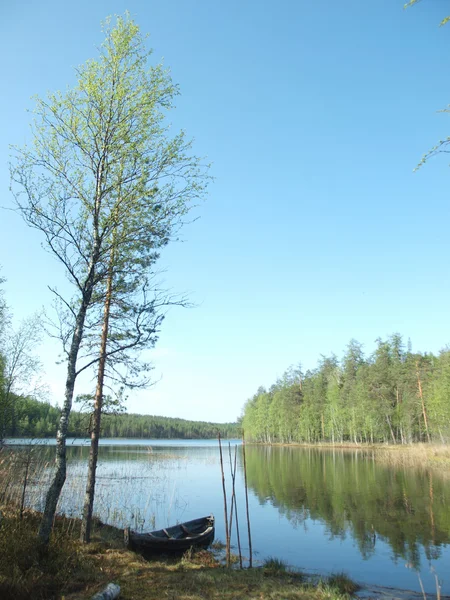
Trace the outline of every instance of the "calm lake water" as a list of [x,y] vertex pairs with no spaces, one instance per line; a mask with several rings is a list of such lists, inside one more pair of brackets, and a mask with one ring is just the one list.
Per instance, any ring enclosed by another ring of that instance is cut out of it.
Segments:
[[[306,572],[325,574],[344,570],[356,580],[369,585],[381,585],[420,591],[419,575],[427,593],[436,594],[435,574],[439,578],[443,594],[450,594],[450,479],[448,475],[422,469],[398,469],[375,463],[365,452],[296,448],[246,446],[252,539],[256,562],[273,555]],[[122,527],[129,525],[138,531],[147,531],[212,513],[216,516],[216,537],[224,541],[223,502],[218,444],[216,440],[189,441],[179,440],[102,440],[99,456],[95,511],[103,521]],[[69,444],[69,461],[68,477],[59,506],[60,512],[80,516],[83,498],[88,450],[81,440],[71,440]],[[230,445],[238,450],[238,469],[236,487],[243,552],[248,556],[248,544],[246,531],[242,448],[237,440]],[[43,494],[30,488],[29,501],[38,509],[43,507]],[[228,448],[225,444],[227,484],[230,492]],[[39,451],[52,457],[54,449],[46,447]],[[234,531],[232,543],[237,544]]]

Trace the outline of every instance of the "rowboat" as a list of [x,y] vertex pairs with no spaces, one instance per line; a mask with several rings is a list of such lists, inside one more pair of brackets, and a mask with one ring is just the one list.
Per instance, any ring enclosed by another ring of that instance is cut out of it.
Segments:
[[213,541],[215,533],[214,516],[210,516],[197,519],[158,530],[147,533],[137,533],[128,528],[124,529],[124,541],[127,548],[145,553],[154,553],[183,552],[194,546],[207,546]]

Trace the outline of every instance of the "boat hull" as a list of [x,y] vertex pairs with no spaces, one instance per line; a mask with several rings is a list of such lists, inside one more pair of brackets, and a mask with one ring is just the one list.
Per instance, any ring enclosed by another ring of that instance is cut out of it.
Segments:
[[138,533],[132,532],[128,527],[124,532],[124,538],[125,544],[129,549],[148,554],[169,553],[182,553],[192,547],[205,547],[212,543],[215,534],[214,517],[210,516],[194,520],[170,527],[148,533]]

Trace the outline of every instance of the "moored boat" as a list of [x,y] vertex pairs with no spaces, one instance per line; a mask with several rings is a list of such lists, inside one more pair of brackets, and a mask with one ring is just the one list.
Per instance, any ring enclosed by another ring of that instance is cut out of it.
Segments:
[[214,539],[215,531],[214,516],[210,516],[201,518],[147,533],[137,533],[128,528],[124,529],[124,537],[125,545],[130,549],[145,553],[154,553],[183,552],[194,546],[208,546]]

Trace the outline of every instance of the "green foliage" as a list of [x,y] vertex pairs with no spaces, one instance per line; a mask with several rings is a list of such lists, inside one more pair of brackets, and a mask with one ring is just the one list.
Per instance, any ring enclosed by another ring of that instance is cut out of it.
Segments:
[[267,391],[262,388],[246,403],[242,423],[247,439],[264,443],[390,443],[407,443],[427,441],[443,442],[450,439],[450,350],[444,348],[439,355],[413,353],[411,349],[405,349],[401,336],[395,333],[386,340],[377,339],[377,347],[369,358],[364,357],[361,346],[356,340],[351,341],[341,361],[334,357],[322,357],[317,368],[304,374],[298,372],[295,378],[285,376]]
[[[192,153],[192,144],[182,131],[173,133],[166,116],[179,92],[163,64],[150,65],[150,54],[138,26],[127,13],[124,17],[108,18],[104,24],[105,38],[97,59],[89,60],[78,68],[76,86],[64,92],[49,93],[46,99],[36,98],[31,144],[15,148],[11,169],[11,185],[18,211],[29,225],[43,233],[48,248],[62,264],[74,290],[73,298],[64,298],[54,289],[58,315],[57,336],[61,338],[73,378],[97,362],[106,290],[111,284],[106,374],[114,382],[142,385],[148,383],[149,365],[138,360],[139,350],[155,345],[166,305],[184,303],[163,291],[153,269],[160,250],[175,238],[189,211],[205,195],[208,182],[207,165]],[[67,411],[71,401],[67,396]]]

